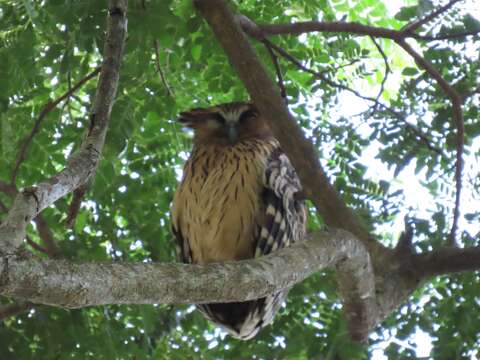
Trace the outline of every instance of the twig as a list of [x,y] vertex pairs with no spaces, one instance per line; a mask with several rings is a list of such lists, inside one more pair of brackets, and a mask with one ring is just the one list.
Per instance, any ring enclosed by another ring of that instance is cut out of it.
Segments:
[[404,33],[409,35],[413,33],[419,28],[427,23],[431,21],[439,15],[443,13],[452,7],[453,5],[462,0],[451,0],[450,2],[434,11],[428,15],[423,18],[410,23],[403,27],[400,31]]
[[36,120],[32,129],[30,133],[23,142],[19,152],[17,156],[17,159],[11,175],[11,184],[15,184],[19,168],[23,161],[25,160],[27,151],[34,137],[40,129],[41,124],[44,119],[48,113],[54,109],[59,103],[68,98],[84,84],[88,81],[94,77],[100,72],[100,68],[96,68],[95,70],[82,79],[76,84],[66,92],[54,101],[50,101],[45,105],[40,114]]
[[278,85],[280,89],[280,94],[284,100],[286,106],[287,104],[288,106],[288,102],[286,90],[284,83],[282,74],[278,60],[278,58],[273,50],[271,46],[271,42],[266,39],[262,41],[269,53],[275,68],[277,76],[278,84]]
[[60,257],[61,251],[57,245],[52,233],[49,227],[42,214],[38,214],[34,220],[40,237],[42,241],[45,246],[46,253],[52,258]]
[[17,190],[15,186],[11,184],[9,184],[5,182],[0,180],[0,191],[8,195],[8,196],[12,197],[16,196],[17,192]]
[[48,250],[44,248],[35,242],[28,236],[26,236],[26,240],[28,245],[29,245],[34,249],[38,251],[47,255],[49,255],[49,254]]
[[388,76],[391,71],[388,61],[388,59],[385,53],[381,47],[377,42],[374,37],[370,37],[372,41],[381,55],[384,61],[385,69],[384,77],[383,77],[380,88],[379,92],[375,100],[376,100],[373,111],[375,111],[378,103],[381,96],[384,91],[384,86],[387,80]]
[[436,80],[438,84],[445,93],[450,99],[452,103],[454,122],[457,130],[456,143],[456,156],[455,179],[456,185],[455,202],[452,225],[449,237],[449,244],[453,247],[456,243],[456,233],[458,225],[458,221],[460,214],[460,204],[462,185],[463,157],[464,139],[464,126],[463,113],[461,108],[462,100],[460,96],[457,92],[441,75],[435,68],[409,45],[404,40],[396,41],[415,61],[417,65],[425,70],[432,78]]
[[340,65],[336,66],[333,66],[324,70],[319,71],[319,72],[317,73],[326,75],[328,73],[332,72],[336,72],[340,69],[345,68],[349,66],[351,66],[360,61],[360,59],[356,58],[358,59],[353,59],[353,60],[345,64]]
[[480,34],[480,30],[473,30],[471,31],[448,34],[436,36],[421,35],[417,35],[413,36],[416,40],[437,41],[444,40],[448,40],[467,37],[468,36],[472,36]]
[[17,315],[28,310],[29,310],[35,306],[34,304],[27,302],[18,302],[20,303],[5,305],[0,307],[0,321],[2,321],[9,317],[16,315]]
[[168,96],[173,97],[173,93],[168,84],[164,73],[162,67],[160,66],[159,53],[159,44],[158,40],[154,40],[155,58],[155,62],[157,71],[160,77],[162,83],[166,90]]
[[73,193],[73,198],[68,211],[68,215],[66,220],[65,221],[65,222],[70,229],[74,226],[76,218],[78,214],[82,200],[89,187],[86,183],[76,189]]
[[3,201],[0,200],[0,213],[4,213],[8,212],[8,208],[7,207],[3,202]]
[[[374,37],[380,37],[392,39],[410,55],[414,59],[418,66],[427,72],[437,83],[451,101],[453,110],[455,126],[457,130],[456,143],[456,162],[455,179],[456,185],[455,202],[452,225],[449,238],[449,242],[453,245],[455,241],[460,213],[460,204],[462,185],[463,157],[464,139],[464,126],[463,115],[461,107],[462,99],[456,91],[429,62],[415,51],[404,39],[408,37],[417,37],[410,31],[400,30],[400,31],[377,27],[369,26],[357,23],[337,22],[324,22],[308,21],[308,22],[274,25],[263,25],[259,26],[260,30],[257,31],[261,36],[279,34],[301,34],[307,32],[342,32]],[[431,20],[445,11],[458,0],[453,0],[445,6],[434,12],[419,22],[421,27],[424,22]],[[277,50],[281,51],[299,67],[305,71],[318,75],[319,74],[307,68],[297,60],[292,57],[282,49],[273,48]],[[323,75],[322,79],[333,86],[333,82],[327,79]],[[252,31],[251,19],[247,25],[251,29],[245,32]],[[338,87],[350,91],[347,87],[341,85]],[[411,25],[410,29],[415,29],[417,25]]]
[[302,70],[311,74],[319,78],[330,86],[347,91],[362,99],[373,102],[375,107],[380,106],[398,119],[402,121],[408,129],[414,133],[427,147],[427,148],[445,158],[448,158],[441,149],[432,145],[428,137],[413,125],[407,122],[404,116],[403,116],[393,109],[384,104],[377,99],[360,94],[359,92],[345,85],[337,83],[327,78],[323,74],[308,68],[302,64],[299,60],[294,57],[282,48],[274,44],[271,44],[272,48],[285,58]]

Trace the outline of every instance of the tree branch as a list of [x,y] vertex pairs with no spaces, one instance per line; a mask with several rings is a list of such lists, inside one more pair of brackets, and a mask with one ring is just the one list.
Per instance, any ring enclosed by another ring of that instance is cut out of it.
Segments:
[[25,159],[29,147],[33,139],[40,129],[41,124],[49,112],[53,110],[59,103],[68,98],[82,86],[87,82],[94,77],[100,72],[100,68],[96,68],[96,69],[82,79],[76,84],[61,96],[53,101],[49,101],[44,107],[37,118],[31,131],[29,135],[24,140],[17,156],[17,159],[12,172],[11,179],[11,184],[15,184],[16,179],[20,166]]
[[463,158],[464,140],[464,124],[462,108],[461,109],[462,101],[461,97],[458,93],[442,76],[430,63],[419,54],[408,44],[403,39],[396,42],[415,60],[416,64],[427,72],[437,83],[451,101],[452,105],[454,122],[457,130],[456,139],[456,154],[455,177],[456,186],[454,211],[452,225],[449,237],[449,242],[452,247],[456,244],[456,233],[458,225],[458,221],[460,214],[460,205],[462,185]]
[[155,58],[155,63],[157,71],[160,77],[162,83],[165,89],[168,96],[173,97],[173,93],[169,86],[164,73],[160,64],[159,55],[159,44],[158,40],[154,40]]
[[402,32],[406,34],[412,34],[418,29],[440,15],[441,14],[445,12],[461,0],[451,0],[451,1],[431,13],[423,18],[408,24],[401,29],[401,33]]
[[39,235],[42,241],[45,246],[45,249],[48,255],[53,258],[58,257],[61,253],[61,251],[57,245],[54,239],[49,227],[44,218],[42,214],[38,214],[35,218],[34,221],[36,225]]
[[31,309],[34,305],[34,304],[27,302],[19,302],[21,303],[11,304],[5,305],[0,307],[0,321],[2,321],[9,317],[20,314],[21,313]]
[[0,180],[0,191],[5,193],[6,194],[11,197],[13,197],[17,195],[17,190],[15,186]]
[[411,264],[416,270],[421,277],[426,278],[458,272],[480,270],[480,247],[470,247],[468,248],[444,248],[431,252],[423,254],[418,254],[414,255]]
[[111,304],[198,303],[239,301],[255,299],[292,286],[321,269],[337,265],[340,275],[352,279],[352,286],[347,289],[340,288],[347,300],[357,311],[349,314],[352,329],[356,339],[363,341],[368,333],[357,331],[358,325],[368,324],[369,328],[378,321],[377,316],[374,278],[369,255],[363,244],[349,233],[342,230],[333,230],[329,232],[319,232],[308,235],[306,241],[300,242],[264,257],[244,261],[198,265],[155,263],[103,263],[95,262],[75,264],[60,260],[36,259],[26,259],[14,256],[3,257],[0,280],[0,295],[50,305],[73,308]]
[[109,14],[107,24],[107,34],[104,49],[104,58],[100,74],[99,81],[90,118],[90,127],[87,135],[79,151],[71,158],[63,171],[33,187],[25,189],[18,194],[12,207],[7,217],[0,227],[0,250],[4,252],[12,252],[17,247],[21,245],[25,235],[26,226],[41,211],[48,206],[86,182],[95,171],[103,147],[109,119],[118,84],[120,62],[123,48],[127,22],[126,18],[127,0],[109,0]]
[[263,65],[258,58],[224,1],[220,0],[197,0],[193,2],[210,25],[232,64],[256,105],[268,121],[270,127],[279,141],[292,162],[301,180],[306,196],[311,199],[319,212],[329,226],[346,229],[356,235],[373,251],[382,251],[383,247],[372,238],[362,222],[346,205],[332,186],[320,165],[316,151],[312,144],[306,139],[302,131],[286,108],[277,88],[268,75]]
[[371,109],[373,112],[378,107],[382,108],[404,123],[407,129],[416,135],[421,142],[426,145],[427,148],[445,158],[447,157],[442,150],[432,144],[426,135],[413,125],[407,122],[404,116],[388,106],[379,101],[379,97],[383,91],[383,87],[389,71],[389,66],[385,55],[383,51],[373,39],[375,38],[371,37],[385,61],[386,67],[385,75],[379,93],[376,98],[371,97],[360,94],[359,92],[347,86],[331,80],[326,76],[324,71],[321,72],[310,69],[303,65],[301,61],[297,59],[285,50],[264,37],[261,30],[256,24],[246,17],[242,15],[236,17],[237,21],[241,24],[246,33],[262,42],[266,44],[280,55],[292,63],[301,70],[309,73],[318,78],[330,86],[338,89],[347,91],[364,100],[373,102]]
[[301,34],[307,32],[341,32],[366,36],[392,39],[410,55],[415,61],[417,65],[428,73],[438,84],[442,90],[451,101],[454,115],[454,123],[457,129],[456,140],[456,154],[455,181],[456,185],[455,200],[455,204],[453,212],[453,219],[449,239],[450,245],[455,245],[456,241],[456,235],[460,213],[460,205],[462,185],[463,158],[464,138],[464,125],[462,109],[461,110],[462,98],[458,93],[427,60],[415,51],[405,40],[407,37],[418,37],[412,31],[450,8],[450,7],[459,0],[453,0],[425,18],[399,31],[379,27],[375,27],[352,22],[353,23],[341,22],[319,22],[313,21],[275,25],[257,25],[246,17],[237,17],[237,22],[242,25],[244,31],[257,39],[264,39],[266,35],[283,34]]

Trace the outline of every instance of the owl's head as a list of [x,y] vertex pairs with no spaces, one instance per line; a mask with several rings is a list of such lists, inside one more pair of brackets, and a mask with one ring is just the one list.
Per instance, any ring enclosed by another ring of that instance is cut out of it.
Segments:
[[218,105],[208,108],[197,108],[184,112],[180,113],[178,120],[183,126],[190,128],[194,130],[194,143],[212,143],[226,145],[234,145],[242,140],[254,138],[263,139],[272,135],[266,122],[260,115],[257,109],[252,103],[240,102],[235,102]]

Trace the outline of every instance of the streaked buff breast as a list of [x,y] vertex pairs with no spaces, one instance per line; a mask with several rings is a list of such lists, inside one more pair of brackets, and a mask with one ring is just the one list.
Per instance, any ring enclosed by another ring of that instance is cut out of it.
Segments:
[[254,236],[255,226],[262,205],[260,199],[262,188],[262,178],[268,156],[278,144],[275,140],[266,141],[254,140],[248,140],[231,147],[227,147],[219,145],[205,145],[194,148],[191,156],[185,165],[183,179],[175,195],[172,210],[172,216],[175,227],[181,230],[183,236],[189,243],[194,263],[205,263],[232,260],[239,260],[253,257],[254,251]]

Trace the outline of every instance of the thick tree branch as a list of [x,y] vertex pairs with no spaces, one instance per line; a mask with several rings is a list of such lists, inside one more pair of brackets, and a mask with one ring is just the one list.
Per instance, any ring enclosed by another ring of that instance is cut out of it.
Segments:
[[[377,315],[375,293],[375,284],[369,255],[363,244],[349,233],[342,230],[333,230],[329,232],[318,232],[307,236],[307,240],[276,252],[268,256],[245,261],[209,264],[205,265],[125,263],[100,263],[96,262],[75,264],[60,260],[27,259],[11,256],[3,258],[0,279],[0,294],[9,297],[28,300],[36,303],[73,308],[111,304],[196,303],[250,300],[290,287],[323,268],[337,265],[340,276],[352,279],[352,283],[348,289],[340,288],[348,301],[357,306],[355,313],[350,313],[352,332],[357,340],[364,340],[367,334],[356,329],[360,325],[368,324],[369,328],[377,323]],[[358,306],[360,298],[363,305]]]
[[118,84],[120,64],[127,24],[126,18],[127,0],[109,0],[109,14],[107,24],[107,35],[104,50],[104,57],[97,90],[90,119],[90,127],[87,135],[78,153],[74,154],[63,171],[33,187],[25,189],[18,194],[12,207],[7,217],[0,227],[0,251],[9,252],[21,245],[24,238],[27,224],[41,211],[48,206],[86,182],[94,172],[98,163],[103,146],[109,119]]
[[[0,295],[16,298],[25,298],[37,303],[73,308],[96,305],[138,303],[197,303],[251,300],[294,285],[318,270],[343,262],[342,270],[358,272],[358,276],[364,277],[363,269],[368,268],[369,256],[362,243],[345,230],[333,230],[328,232],[318,232],[308,235],[306,240],[261,258],[242,261],[199,265],[171,263],[122,263],[118,262],[106,263],[95,262],[83,263],[73,263],[69,261],[19,257],[15,255],[3,257],[0,280]],[[374,287],[373,282],[360,291],[371,295]],[[355,260],[354,265],[347,265],[350,260]]]
[[243,32],[239,27],[227,5],[222,0],[198,0],[194,3],[212,28],[218,40],[224,49],[229,59],[260,111],[264,115],[276,137],[291,160],[298,173],[304,188],[305,195],[312,200],[318,210],[328,225],[348,230],[364,241],[371,251],[382,251],[383,247],[372,239],[362,222],[346,205],[332,186],[320,165],[316,151],[310,142],[306,140],[302,131],[286,108],[277,88],[268,75],[265,68],[256,55]]

